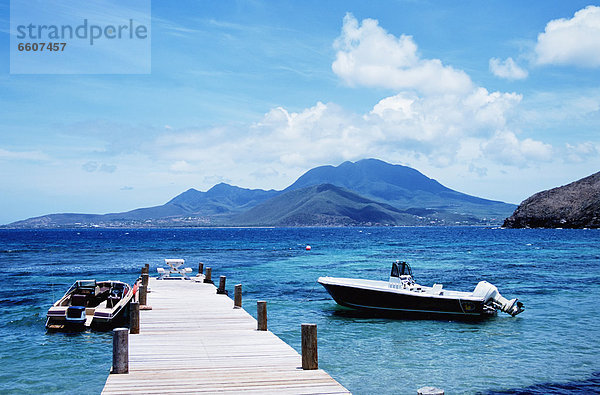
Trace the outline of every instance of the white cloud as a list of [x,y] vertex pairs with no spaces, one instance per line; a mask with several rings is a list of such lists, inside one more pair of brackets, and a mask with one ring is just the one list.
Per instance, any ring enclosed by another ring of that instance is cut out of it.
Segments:
[[521,100],[521,96],[514,93],[489,92],[484,88],[479,87],[466,95],[445,95],[419,96],[403,93],[383,99],[373,107],[367,118],[378,126],[395,129],[395,135],[421,141],[438,142],[448,139],[452,140],[458,137],[477,136],[483,136],[491,134],[494,130],[506,127],[507,115]]
[[263,153],[263,157],[271,158],[287,166],[302,167],[329,158],[336,160],[347,160],[356,157],[358,152],[364,152],[372,148],[371,142],[378,137],[365,130],[362,119],[355,114],[349,113],[336,104],[330,103],[326,104],[319,102],[314,106],[300,112],[292,113],[281,107],[275,108],[265,115],[262,121],[257,123],[251,127],[251,137],[246,141],[252,149]]
[[116,171],[117,167],[116,165],[110,164],[102,164],[99,168],[98,170],[102,172],[110,173],[114,173]]
[[[489,160],[489,164],[523,166],[533,163],[552,159],[552,146],[530,138],[519,139],[516,132],[509,129],[508,120],[521,101],[521,96],[514,93],[489,92],[483,88],[479,88],[465,96],[450,95],[425,97],[409,96],[402,94],[382,99],[365,118],[367,130],[377,130],[382,137],[377,143],[380,151],[389,158],[394,151],[417,156],[424,154],[427,158],[427,162],[435,166],[444,167],[457,162],[468,164],[481,159]],[[473,169],[482,167],[473,165]],[[477,169],[478,174],[484,173]]]
[[[348,84],[389,88],[398,90],[399,94],[383,99],[373,107],[371,112],[363,116],[363,123],[353,125],[369,135],[379,137],[364,139],[364,145],[372,144],[380,152],[402,151],[427,155],[432,163],[443,166],[453,163],[461,154],[461,160],[473,160],[484,155],[487,146],[501,148],[492,157],[503,163],[522,164],[528,160],[545,158],[549,146],[541,142],[528,139],[520,141],[515,131],[511,131],[507,121],[523,97],[515,93],[489,92],[486,88],[476,86],[465,72],[443,64],[439,59],[424,59],[419,56],[417,45],[411,36],[403,35],[397,37],[387,32],[374,19],[365,19],[360,23],[350,14],[346,14],[341,32],[334,45],[338,51],[332,66],[333,71]],[[493,58],[490,63],[491,71],[504,78],[526,78],[527,72],[516,65],[512,57],[502,61]],[[468,150],[463,144],[466,140],[470,141]]]
[[199,169],[195,169],[191,164],[184,160],[179,160],[173,163],[172,163],[169,169],[174,172],[180,172],[182,173],[191,172]]
[[510,165],[521,166],[526,165],[528,161],[533,160],[538,161],[548,161],[552,159],[553,150],[551,145],[528,138],[520,141],[514,133],[510,131],[498,131],[489,141],[483,144],[483,150],[486,157],[497,161],[503,164]]
[[[391,161],[444,167],[457,162],[468,164],[483,158],[489,159],[489,164],[497,163],[522,166],[530,161],[545,160],[550,146],[530,139],[519,140],[515,132],[505,132],[511,112],[520,102],[522,96],[512,93],[489,92],[483,88],[477,88],[467,95],[437,95],[422,97],[407,93],[402,93],[382,99],[365,114],[351,113],[333,103],[318,103],[299,112],[292,112],[282,107],[272,108],[260,121],[248,126],[241,134],[239,129],[222,128],[218,130],[173,130],[153,141],[152,157],[169,162],[169,171],[178,174],[211,174],[221,177],[227,176],[235,183],[250,187],[287,186],[290,173],[299,173],[313,166],[371,157],[377,157]],[[477,174],[483,174],[482,165],[477,164]]]
[[552,92],[536,92],[528,95],[524,100],[523,107],[519,112],[516,120],[524,129],[554,131],[554,138],[571,135],[571,141],[579,134],[597,134],[598,127],[600,120],[600,87],[586,87],[578,89],[563,89]]
[[347,14],[344,19],[341,36],[336,39],[334,46],[337,50],[336,59],[332,65],[332,71],[350,85],[358,85],[399,89],[413,89],[420,92],[429,93],[452,93],[464,92],[472,89],[472,82],[468,75],[462,71],[443,65],[440,59],[421,59],[417,51],[417,46],[412,37],[407,35],[396,37],[379,26],[377,20],[369,19],[363,20],[360,25],[354,16]]
[[[339,50],[331,68],[348,83],[398,89],[398,94],[383,98],[364,114],[350,112],[334,103],[318,103],[295,113],[283,107],[271,108],[259,122],[241,127],[223,127],[206,130],[187,130],[167,129],[147,147],[157,159],[167,161],[171,173],[199,173],[231,178],[234,183],[241,183],[245,186],[285,186],[291,173],[300,173],[308,168],[326,163],[337,163],[369,157],[376,157],[391,161],[444,168],[460,162],[477,174],[485,174],[486,168],[495,164],[523,166],[534,161],[547,160],[552,147],[534,139],[518,139],[519,132],[509,125],[523,97],[515,93],[493,92],[473,84],[466,73],[441,64],[439,60],[420,59],[413,38],[404,35],[398,38],[386,32],[375,20],[367,19],[360,23],[350,15],[346,15],[341,35],[334,44]],[[237,168],[237,175],[232,174],[231,168]]]
[[528,72],[524,69],[518,66],[511,57],[510,57],[502,61],[497,58],[491,58],[489,61],[489,69],[495,76],[511,80],[525,79],[528,75]]
[[600,7],[594,6],[589,6],[581,10],[577,11],[571,19],[558,19],[550,21],[546,26],[545,31],[539,34],[535,48],[536,63],[540,65],[552,64],[557,65],[572,65],[584,67],[600,67]]
[[98,171],[108,173],[113,173],[116,171],[117,167],[116,165],[108,164],[99,164],[98,162],[94,161],[88,161],[81,166],[84,171],[92,173],[93,172]]
[[82,165],[82,169],[87,172],[95,172],[98,168],[98,163],[94,161],[88,161]]
[[[148,127],[148,133],[143,133],[144,127],[99,122],[88,126],[89,132],[108,148],[101,153],[119,166],[120,175],[137,174],[121,181],[140,190],[141,180],[158,185],[166,190],[184,190],[190,187],[208,189],[217,182],[224,181],[244,187],[261,188],[284,188],[295,178],[311,167],[371,157],[412,166],[433,176],[457,177],[457,169],[462,168],[462,177],[499,173],[499,169],[508,166],[528,166],[552,159],[553,147],[543,142],[527,138],[514,126],[515,113],[520,112],[522,96],[516,93],[492,92],[473,84],[466,73],[442,65],[439,60],[420,59],[416,45],[410,36],[398,38],[386,32],[373,20],[365,20],[360,24],[349,14],[345,19],[342,33],[336,44],[340,49],[332,67],[343,67],[342,61],[352,60],[351,67],[339,75],[349,83],[396,88],[396,93],[373,103],[372,108],[360,113],[349,111],[334,103],[317,102],[312,106],[295,112],[283,107],[272,108],[259,121],[249,124],[239,123],[207,129],[178,128],[163,124],[159,127]],[[382,79],[375,73],[362,79],[358,70],[384,70]],[[133,130],[130,142],[117,141],[116,136],[129,129]],[[91,171],[100,171],[104,165],[99,161],[84,165]],[[431,69],[448,76],[451,83],[439,85],[439,78]],[[379,50],[369,54],[374,46],[388,54],[379,56]],[[108,181],[110,175],[95,173]],[[409,76],[420,76],[412,81]]]
[[36,151],[15,151],[7,150],[0,148],[0,160],[12,160],[35,161],[47,161],[51,159],[48,155],[40,151],[34,150]]
[[584,162],[588,160],[593,159],[600,157],[600,143],[589,142],[585,142],[576,144],[566,144],[565,149],[565,157],[569,162],[580,163]]

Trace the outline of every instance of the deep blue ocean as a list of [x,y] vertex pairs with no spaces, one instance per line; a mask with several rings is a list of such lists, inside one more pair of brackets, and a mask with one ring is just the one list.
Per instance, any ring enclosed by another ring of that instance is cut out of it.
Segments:
[[[319,365],[355,394],[385,393],[414,394],[424,384],[444,388],[447,394],[577,394],[600,393],[600,230],[515,230],[474,227],[389,228],[180,229],[146,230],[101,229],[59,230],[0,230],[0,344],[0,393],[100,393],[111,367],[112,333],[90,332],[75,334],[45,333],[45,312],[77,278],[114,279],[132,283],[147,262],[153,275],[166,258],[183,258],[196,272],[198,261],[213,268],[213,280],[225,274],[230,295],[235,284],[243,283],[243,307],[255,317],[257,300],[267,300],[269,329],[299,351],[301,322],[318,324]],[[514,318],[502,313],[482,322],[368,317],[337,306],[316,280],[323,275],[387,280],[392,261],[398,259],[410,262],[416,281],[424,285],[442,282],[447,289],[472,290],[480,279],[492,282],[507,299],[518,297],[525,305],[526,311]]]

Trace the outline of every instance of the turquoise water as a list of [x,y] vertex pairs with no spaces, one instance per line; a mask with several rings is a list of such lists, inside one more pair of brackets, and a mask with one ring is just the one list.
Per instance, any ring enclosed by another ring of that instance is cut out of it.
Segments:
[[[160,230],[48,230],[40,231],[0,230],[0,259],[3,279],[0,289],[0,358],[9,369],[0,370],[0,393],[100,393],[111,365],[111,333],[92,332],[72,334],[44,332],[45,310],[78,278],[134,280],[146,262],[154,273],[166,257],[183,258],[196,270],[199,260],[213,268],[213,278],[226,274],[230,293],[235,283],[243,283],[245,309],[254,315],[257,299],[268,301],[269,328],[297,350],[300,345],[300,323],[309,322],[318,324],[320,366],[354,393],[416,393],[416,389],[427,384],[446,389],[446,393],[600,393],[600,337],[599,286],[600,262],[600,230],[516,230],[481,228],[432,228],[190,229]],[[522,299],[527,311],[514,318],[503,314],[480,323],[441,320],[389,319],[366,316],[338,307],[316,281],[320,275],[387,279],[392,260],[405,259],[412,265],[416,280],[422,284],[443,283],[447,289],[470,290],[483,278],[495,284],[505,297]]]

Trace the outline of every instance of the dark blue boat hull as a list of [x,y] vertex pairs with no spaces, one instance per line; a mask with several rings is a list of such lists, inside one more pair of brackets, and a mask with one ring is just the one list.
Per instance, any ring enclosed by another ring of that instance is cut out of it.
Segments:
[[458,316],[479,317],[485,317],[490,315],[484,312],[484,305],[483,301],[464,300],[453,298],[446,298],[439,296],[427,296],[413,295],[390,291],[368,289],[343,285],[321,283],[332,297],[339,305],[356,309],[363,310],[392,313],[433,314],[437,315],[442,314]]

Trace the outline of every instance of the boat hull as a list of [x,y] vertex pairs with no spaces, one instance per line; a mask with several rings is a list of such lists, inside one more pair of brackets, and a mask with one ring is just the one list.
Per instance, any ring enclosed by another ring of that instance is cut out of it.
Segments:
[[319,281],[339,305],[355,309],[388,313],[451,315],[476,318],[490,316],[484,310],[484,300],[452,298],[421,294],[382,289],[369,289],[351,285],[333,284]]
[[90,326],[92,329],[102,331],[110,330],[116,327],[124,326],[129,327],[129,300],[118,310],[111,313],[107,313],[97,312],[95,313]]

